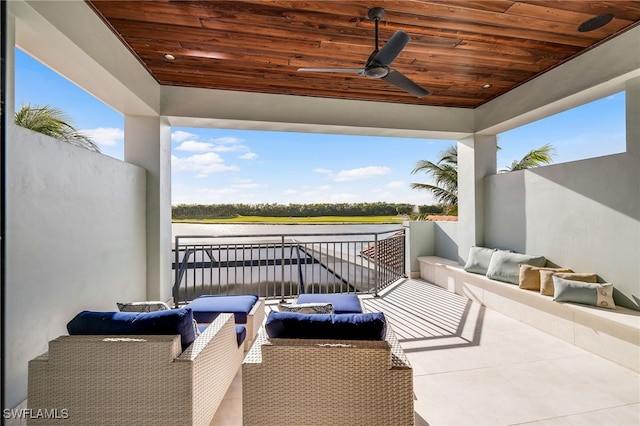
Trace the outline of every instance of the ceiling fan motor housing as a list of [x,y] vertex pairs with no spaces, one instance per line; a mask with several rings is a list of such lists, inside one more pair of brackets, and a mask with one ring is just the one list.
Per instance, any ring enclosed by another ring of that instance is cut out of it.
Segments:
[[380,65],[376,65],[374,64],[365,68],[364,73],[365,76],[371,78],[381,78],[386,76],[389,72],[389,68],[386,66]]

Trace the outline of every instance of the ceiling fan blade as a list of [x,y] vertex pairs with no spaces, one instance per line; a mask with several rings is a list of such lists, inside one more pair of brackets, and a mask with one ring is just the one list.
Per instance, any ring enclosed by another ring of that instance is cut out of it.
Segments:
[[364,74],[364,69],[344,68],[298,68],[298,71],[307,72],[321,72],[344,73]]
[[373,56],[372,61],[382,65],[389,66],[395,59],[409,42],[411,37],[405,32],[401,30],[397,30],[394,34],[380,50]]
[[389,73],[385,76],[381,79],[417,97],[423,97],[428,95],[431,93],[429,91],[421,87],[414,82],[410,79],[399,72],[394,70],[389,70]]

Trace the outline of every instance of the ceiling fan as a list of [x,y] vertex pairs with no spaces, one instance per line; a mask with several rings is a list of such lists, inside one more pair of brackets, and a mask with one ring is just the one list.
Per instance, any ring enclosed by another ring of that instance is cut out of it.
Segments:
[[422,97],[430,94],[429,91],[421,87],[401,73],[391,68],[390,65],[410,41],[410,36],[405,32],[401,30],[396,31],[393,35],[381,49],[378,49],[378,23],[384,17],[385,11],[383,8],[376,7],[370,9],[367,17],[375,23],[375,48],[369,57],[364,67],[359,69],[353,68],[299,68],[298,71],[309,72],[318,72],[351,73],[365,76],[371,78],[381,79],[417,97]]

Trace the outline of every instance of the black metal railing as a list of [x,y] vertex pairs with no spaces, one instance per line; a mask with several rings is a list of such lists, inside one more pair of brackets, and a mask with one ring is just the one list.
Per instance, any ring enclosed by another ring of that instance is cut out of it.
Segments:
[[304,293],[376,293],[404,276],[405,254],[405,242],[404,229],[376,233],[320,234],[273,235],[201,236],[175,236],[173,269],[175,276],[173,294],[176,305],[189,301],[203,294],[257,294],[262,297],[282,299]]

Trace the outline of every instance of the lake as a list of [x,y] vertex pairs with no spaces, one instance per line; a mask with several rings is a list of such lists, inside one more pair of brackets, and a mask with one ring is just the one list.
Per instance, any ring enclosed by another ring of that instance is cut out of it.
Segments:
[[[282,235],[289,236],[301,241],[320,240],[328,241],[335,239],[335,235],[342,235],[354,233],[363,233],[371,235],[378,233],[386,233],[401,229],[403,225],[397,224],[204,224],[172,223],[172,237],[185,235],[194,236],[222,236],[247,235]],[[331,234],[326,237],[319,237],[315,235],[311,237],[306,237],[302,234]],[[346,239],[367,239],[360,236],[348,236]],[[378,238],[386,238],[390,234],[382,234]]]

